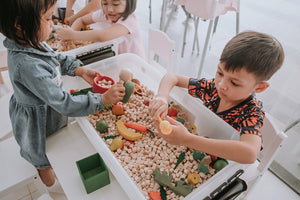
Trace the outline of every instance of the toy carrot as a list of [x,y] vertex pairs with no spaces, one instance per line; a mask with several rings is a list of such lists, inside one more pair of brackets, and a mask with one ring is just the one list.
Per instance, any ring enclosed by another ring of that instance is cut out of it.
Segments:
[[124,124],[127,128],[131,128],[137,131],[142,132],[144,133],[148,131],[153,137],[155,137],[154,133],[149,129],[148,128],[146,125],[143,125],[135,123],[124,123]]
[[147,132],[147,126],[135,123],[124,123],[124,124],[127,128],[131,128],[137,131],[142,132]]
[[152,200],[162,200],[160,193],[160,192],[153,191],[149,191],[149,195]]

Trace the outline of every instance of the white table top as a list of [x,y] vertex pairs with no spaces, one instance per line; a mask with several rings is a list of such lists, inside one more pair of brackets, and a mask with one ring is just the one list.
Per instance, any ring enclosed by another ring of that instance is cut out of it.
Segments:
[[56,133],[48,137],[46,143],[46,151],[48,158],[59,181],[68,199],[73,200],[95,199],[99,200],[116,199],[120,199],[124,200],[129,199],[110,171],[110,184],[103,187],[89,194],[86,193],[85,189],[76,165],[76,161],[96,153],[96,151],[90,143],[76,121],[70,124],[69,126],[62,129]]

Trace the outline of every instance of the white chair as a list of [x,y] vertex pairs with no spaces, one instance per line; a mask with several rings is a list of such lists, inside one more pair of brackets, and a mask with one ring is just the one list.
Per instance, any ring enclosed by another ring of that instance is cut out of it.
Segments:
[[274,158],[275,155],[284,139],[287,138],[287,135],[281,131],[278,131],[272,118],[267,112],[264,120],[264,124],[261,130],[263,142],[263,149],[259,158],[260,161],[257,161],[253,164],[249,165],[249,167],[245,169],[244,173],[240,178],[246,181],[248,188],[244,193],[240,195],[239,199],[243,199],[247,197],[254,189],[257,184],[260,180],[263,175],[269,167]]
[[7,51],[5,50],[0,50],[0,83],[3,84],[4,82],[1,72],[7,70],[8,70],[7,61]]
[[[213,22],[215,22],[214,28],[214,32],[215,32],[219,16],[225,14],[229,11],[236,11],[236,35],[239,31],[239,16],[240,0],[178,0],[176,5],[184,5],[187,12],[191,13],[194,16],[195,28],[193,47],[193,52],[196,44],[199,52],[198,35],[198,26],[200,18],[204,20],[209,20],[209,24],[208,28],[205,42],[203,50],[201,57],[200,66],[198,72],[198,77],[200,77],[202,71],[208,45],[209,40],[211,35]],[[183,57],[184,53],[184,50],[186,42],[186,36],[189,16],[187,16],[185,26],[183,43],[181,56]]]
[[0,199],[10,200],[21,199],[19,196],[18,191],[23,191],[24,187],[27,190],[28,194],[25,193],[24,196],[30,195],[30,191],[28,189],[28,185],[33,185],[39,194],[48,194],[46,187],[42,182],[35,167],[21,157],[20,153],[20,149],[13,137],[0,142],[0,159],[1,163],[0,178]]
[[171,73],[174,64],[175,48],[175,41],[171,40],[166,33],[162,32],[163,31],[153,29],[149,29],[148,51],[148,59],[150,63],[154,60],[155,56],[158,56],[158,58],[162,58],[167,64],[167,71]]
[[42,196],[38,197],[38,199],[36,200],[53,200],[53,198],[51,198],[51,196],[47,194],[43,194]]
[[1,123],[0,124],[0,142],[12,136],[13,135],[11,123],[9,115],[9,101],[12,94],[11,91],[10,93],[3,95],[5,96],[0,97],[0,111],[1,109],[0,115],[0,119]]

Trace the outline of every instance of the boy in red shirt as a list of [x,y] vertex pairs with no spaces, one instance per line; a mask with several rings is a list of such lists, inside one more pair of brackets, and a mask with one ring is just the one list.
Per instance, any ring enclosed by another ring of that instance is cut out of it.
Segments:
[[[284,53],[281,44],[273,37],[269,35],[252,31],[248,31],[239,34],[229,41],[223,50],[215,77],[216,78],[210,80],[204,79],[193,79],[185,76],[174,74],[166,74],[161,81],[157,95],[149,105],[150,114],[155,120],[159,116],[166,119],[171,123],[173,131],[168,135],[164,135],[159,131],[158,135],[162,137],[169,143],[177,145],[183,145],[195,150],[238,162],[241,163],[253,163],[257,158],[261,148],[262,143],[260,129],[263,125],[264,113],[261,102],[255,98],[255,93],[261,93],[269,87],[268,79],[282,66],[284,58]],[[188,88],[189,94],[202,100],[207,107],[240,132],[240,141],[207,138],[197,135],[191,134],[182,124],[167,116],[169,93],[174,86]]]

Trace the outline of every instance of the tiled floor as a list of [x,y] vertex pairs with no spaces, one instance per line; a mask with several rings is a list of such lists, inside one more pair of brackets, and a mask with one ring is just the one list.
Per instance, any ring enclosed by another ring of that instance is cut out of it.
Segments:
[[[241,0],[240,30],[255,30],[265,32],[273,35],[281,41],[286,53],[286,59],[283,67],[270,81],[272,86],[263,94],[258,96],[264,101],[265,109],[279,121],[279,127],[284,128],[295,119],[299,118],[300,108],[300,103],[299,87],[300,79],[297,78],[300,71],[299,65],[300,61],[299,55],[300,51],[299,45],[300,43],[300,26],[297,20],[300,16],[299,12],[300,8],[300,1],[292,0],[269,0],[261,1]],[[200,54],[196,53],[192,54],[193,26],[193,22],[189,23],[187,35],[187,44],[185,48],[185,54],[183,58],[180,57],[182,42],[185,16],[181,8],[180,7],[173,17],[167,32],[171,39],[176,40],[176,64],[174,68],[174,72],[193,77],[196,75],[200,62],[201,51],[206,33],[208,22],[201,21],[199,26]],[[222,49],[226,43],[235,33],[235,14],[232,12],[225,15],[220,18],[216,33],[210,42],[211,48],[206,57],[203,73],[205,76],[212,77],[215,72],[218,59]],[[252,195],[247,199],[253,200],[262,199],[266,200],[270,199],[275,200],[289,199],[294,200],[299,199],[298,195],[282,182],[278,178],[268,171],[264,176]],[[137,7],[136,14],[140,22],[145,48],[147,49],[148,28],[159,28],[160,17],[162,0],[152,0],[152,24],[149,24],[149,1],[143,0],[139,0]],[[283,144],[286,153],[275,159],[279,160],[288,159],[285,163],[291,162],[288,152],[293,152],[297,155],[297,142],[299,145],[299,125],[288,134],[293,134],[294,141],[287,141],[287,145]],[[4,72],[5,84],[0,86],[0,96],[11,90],[7,72]],[[55,200],[66,200],[64,195],[51,194]],[[295,169],[300,169],[298,164]],[[0,49],[2,48],[2,44],[0,44]]]

